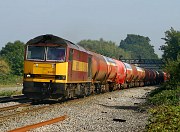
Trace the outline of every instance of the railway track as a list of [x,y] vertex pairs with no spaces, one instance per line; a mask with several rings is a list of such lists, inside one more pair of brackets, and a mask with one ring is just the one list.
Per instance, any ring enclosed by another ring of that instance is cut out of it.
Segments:
[[[136,94],[139,93],[138,87],[136,91],[136,88],[132,89],[126,89],[119,91],[121,92],[116,92],[113,94],[107,93],[95,95],[88,97],[71,100],[60,103],[53,101],[54,104],[38,110],[33,110],[36,112],[29,111],[25,111],[26,113],[24,114],[11,117],[7,120],[0,120],[0,122],[3,122],[1,127],[3,128],[2,130],[10,131],[11,132],[10,130],[17,131],[21,131],[20,127],[27,125],[29,126],[30,124],[39,122],[44,121],[48,119],[52,119],[61,115],[67,114],[67,115],[72,118],[68,120],[68,123],[73,124],[73,122],[80,122],[79,117],[81,117],[83,123],[79,123],[80,125],[79,127],[78,125],[79,131],[84,122],[89,122],[90,122],[88,118],[90,113],[92,114],[92,119],[94,115],[99,118],[95,118],[91,120],[93,121],[100,120],[101,123],[101,119],[102,117],[102,121],[106,119],[106,117],[108,117],[112,118],[111,111],[110,107],[111,108],[114,113],[115,113],[113,109],[116,108],[121,112],[121,109],[128,111],[131,105],[132,105],[132,109],[133,108],[138,106],[134,106],[134,102],[138,104],[140,100],[143,96]],[[52,125],[47,127],[47,126],[40,128],[36,129],[39,131],[40,130],[54,131],[52,130],[57,131],[59,130],[57,128],[53,128],[54,125]],[[64,123],[59,123],[56,124],[62,131],[64,127]],[[141,88],[143,95],[145,91],[150,91],[151,88],[147,87],[149,88],[144,87],[146,88]],[[120,119],[121,115],[125,114],[122,112],[123,113],[119,114],[120,118],[115,118],[112,120]],[[91,113],[92,111],[92,106],[95,111],[97,110],[99,112],[95,112]],[[52,103],[49,101],[47,102],[42,102],[43,104],[47,103],[45,104]],[[133,116],[131,115],[133,110],[130,109],[130,114],[131,118]],[[30,130],[35,131],[37,130],[31,130],[35,128],[36,127],[34,127],[27,130],[26,131]],[[102,107],[102,105],[96,105],[101,103],[106,105]],[[117,103],[117,107],[113,104],[116,102]],[[84,112],[87,113],[87,116],[83,114]],[[128,103],[124,103],[126,99]],[[87,130],[91,130],[93,129],[87,128]],[[109,114],[111,116],[105,116]],[[101,99],[99,101],[99,98],[103,98]],[[84,119],[87,117],[86,121]],[[12,125],[14,124],[19,124],[17,125]],[[109,106],[109,107],[105,107],[105,106]],[[108,101],[109,103],[105,102]],[[58,107],[55,106],[58,105]],[[128,107],[125,106],[127,105]],[[89,109],[91,110],[86,110]],[[63,127],[60,126],[62,125]],[[14,129],[17,128],[19,129]]]
[[15,109],[19,107],[26,107],[31,105],[31,103],[26,103],[24,104],[19,104],[5,107],[0,108],[0,112],[7,111],[7,110],[11,110]]
[[38,106],[34,107],[36,106],[32,107],[34,106],[30,103],[26,103],[28,104],[20,104],[12,106],[6,107],[1,108],[0,111],[0,115],[3,115],[1,116],[0,117],[0,121],[3,121],[13,117],[15,117],[21,114],[25,114],[25,113],[37,111],[41,109],[43,109],[47,107],[49,107],[49,105],[43,106]]
[[15,95],[17,96],[5,97],[1,97],[0,99],[0,103],[5,103],[13,101],[18,101],[27,99],[27,97],[23,95]]
[[[53,106],[63,104],[68,102],[68,103],[73,105],[75,101],[76,103],[78,100],[80,104],[82,102],[84,98],[76,98],[72,100],[68,100],[64,102],[64,101],[60,103],[61,102],[53,102],[53,103],[51,102],[50,104],[46,102],[46,103],[50,105],[42,106],[34,105],[31,103],[30,102],[16,105],[11,106],[7,107],[0,108],[0,112],[7,111],[11,110],[16,109],[15,111],[10,114],[9,113],[6,115],[3,114],[3,116],[0,116],[0,120],[4,120],[8,118],[14,117],[20,114],[22,114],[30,112],[38,111],[38,110]],[[98,94],[98,95],[95,96],[101,96],[102,94]],[[30,106],[32,106],[32,108],[27,108]],[[104,94],[109,94],[107,93],[103,93],[104,96]],[[38,106],[34,108],[33,107],[33,106]],[[2,115],[1,112],[0,115]],[[90,95],[93,96],[94,96],[94,95]],[[19,108],[21,109],[18,109]]]
[[70,100],[63,102],[65,101],[59,102],[48,102],[44,103],[49,105],[43,105],[43,106],[39,104],[35,104],[35,105],[29,102],[27,103],[19,104],[11,106],[0,108],[0,122],[4,121],[10,118],[14,118],[20,115],[27,114],[25,113],[35,112],[39,110],[52,107],[57,105],[61,105],[61,104],[63,105],[65,103],[69,103],[73,104],[74,102],[81,101],[79,102],[83,101],[83,98],[79,98],[71,100]]
[[19,115],[31,112],[37,111],[41,109],[43,109],[47,107],[50,107],[48,106],[40,106],[36,108],[28,108],[28,104],[27,106],[20,107],[23,109],[17,110],[9,114],[3,114],[3,116],[0,116],[0,121],[2,121],[3,119],[3,121],[13,117],[15,117]]

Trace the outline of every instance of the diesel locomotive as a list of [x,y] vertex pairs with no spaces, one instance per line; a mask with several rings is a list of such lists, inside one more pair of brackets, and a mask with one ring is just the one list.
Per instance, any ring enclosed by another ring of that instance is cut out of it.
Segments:
[[25,47],[24,62],[23,94],[29,98],[34,100],[71,98],[78,97],[87,96],[93,93],[98,93],[111,91],[122,88],[140,86],[158,84],[167,80],[166,73],[142,68],[129,64],[121,62],[121,61],[89,51],[80,46],[62,38],[52,35],[42,35],[32,39],[27,42]]

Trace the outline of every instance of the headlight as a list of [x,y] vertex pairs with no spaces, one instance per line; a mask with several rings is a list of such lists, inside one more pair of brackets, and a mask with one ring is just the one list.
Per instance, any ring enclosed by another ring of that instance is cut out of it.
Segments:
[[31,76],[31,74],[24,74],[24,78],[30,78]]
[[32,76],[29,74],[27,74],[27,78],[30,78]]
[[60,80],[66,80],[66,76],[64,75],[57,75],[56,74],[55,79]]

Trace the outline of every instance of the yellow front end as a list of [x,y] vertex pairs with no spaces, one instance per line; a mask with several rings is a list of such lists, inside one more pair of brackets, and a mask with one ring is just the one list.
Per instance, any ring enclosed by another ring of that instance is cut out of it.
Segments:
[[52,81],[52,83],[67,83],[68,67],[68,62],[59,63],[45,62],[39,62],[29,61],[25,61],[24,66],[24,81],[41,82],[48,82]]
[[65,92],[66,85],[68,78],[68,62],[61,62],[63,63],[57,62],[59,63],[51,62],[41,62],[29,61],[25,61],[24,66],[24,71],[23,90],[23,94],[32,99],[36,99],[55,98],[59,98],[64,96]]

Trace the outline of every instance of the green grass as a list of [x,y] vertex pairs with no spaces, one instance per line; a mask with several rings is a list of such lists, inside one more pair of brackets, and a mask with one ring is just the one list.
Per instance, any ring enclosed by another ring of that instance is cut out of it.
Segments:
[[7,75],[2,75],[4,76],[0,75],[0,87],[16,86],[18,85],[16,84],[22,84],[23,77],[21,76]]
[[16,76],[12,75],[8,74],[10,75],[0,75],[0,88],[7,88],[6,90],[1,90],[0,92],[0,96],[8,96],[21,94],[21,90],[15,90],[17,91],[13,90],[8,90],[8,86],[9,87],[16,87],[20,86],[21,87],[20,83],[21,85],[22,83],[23,77],[21,76]]
[[5,91],[1,91],[0,94],[0,96],[8,96],[9,98],[9,96],[22,94],[22,92],[17,90],[16,91],[6,90]]

